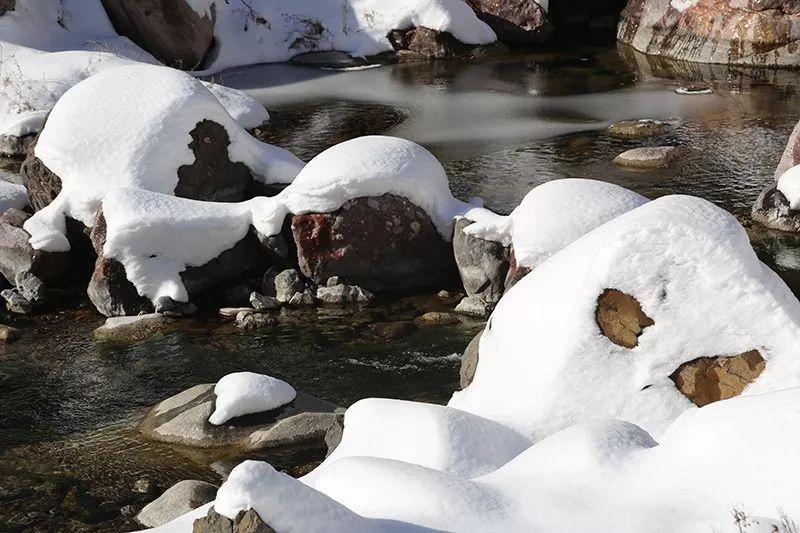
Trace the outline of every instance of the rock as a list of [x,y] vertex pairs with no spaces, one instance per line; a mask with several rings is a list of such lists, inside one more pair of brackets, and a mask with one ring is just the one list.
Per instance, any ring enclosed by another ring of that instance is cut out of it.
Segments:
[[48,292],[43,282],[30,271],[18,272],[15,278],[15,285],[20,295],[34,305],[43,303],[47,300]]
[[638,344],[638,338],[645,328],[653,325],[654,321],[644,313],[638,301],[632,296],[615,289],[606,289],[598,298],[595,316],[598,325],[603,335],[607,337],[613,343],[626,348],[635,348]]
[[800,164],[800,123],[797,125],[791,134],[786,148],[783,154],[775,173],[775,178],[776,180],[789,169]]
[[755,203],[752,210],[752,216],[753,220],[767,227],[778,230],[796,233],[800,232],[800,211],[792,210],[787,199],[782,192],[778,190],[776,185],[771,185],[760,194]]
[[235,324],[237,328],[248,330],[252,330],[276,326],[278,322],[277,318],[263,313],[255,312],[250,310],[238,312],[235,320]]
[[139,494],[149,495],[154,495],[158,492],[158,488],[155,482],[149,478],[145,477],[137,480],[131,488],[132,492]]
[[795,29],[800,23],[800,6],[793,0],[746,1],[738,0],[699,0],[678,11],[671,3],[661,0],[630,0],[621,15],[617,35],[619,40],[646,54],[694,62],[762,66],[797,66],[800,62],[800,54],[797,53],[800,39]]
[[659,121],[647,119],[642,119],[638,120],[627,120],[613,124],[607,130],[612,137],[623,139],[643,139],[664,134],[667,130],[667,124]]
[[295,293],[304,291],[306,287],[305,283],[298,272],[293,269],[288,269],[282,271],[275,275],[273,283],[274,287],[272,292],[277,300],[282,303],[288,303]]
[[490,304],[475,296],[469,296],[462,299],[455,308],[455,312],[466,315],[481,318],[485,318],[489,316],[494,307],[494,304]]
[[310,441],[327,443],[326,436],[330,430],[338,431],[343,419],[343,413],[305,412],[278,421],[271,427],[256,430],[248,437],[247,448],[251,450],[263,450],[290,447],[304,444]]
[[714,93],[712,89],[708,84],[700,82],[695,82],[676,88],[674,93],[681,95],[706,95]]
[[549,23],[546,11],[535,0],[466,0],[480,18],[496,32],[499,41],[508,44],[529,44],[543,42],[549,38],[552,29]]
[[[7,160],[11,160],[17,164],[9,166],[9,170],[18,171],[21,163],[31,146],[35,141],[36,136],[33,134],[21,136],[5,135],[0,135],[0,158]],[[3,0],[0,0],[0,16],[2,16],[2,4]]]
[[139,513],[141,509],[141,505],[128,504],[130,505],[125,505],[120,508],[120,515],[125,518],[132,518]]
[[262,295],[256,292],[252,292],[250,295],[249,300],[254,309],[261,311],[278,309],[280,307],[280,303],[277,298]]
[[461,358],[460,377],[460,384],[462,390],[472,383],[479,359],[479,346],[483,331],[481,331],[473,338],[467,346]]
[[359,198],[348,201],[334,213],[297,215],[292,217],[291,228],[297,248],[298,260],[302,273],[319,285],[332,276],[339,276],[353,284],[373,292],[390,289],[398,291],[434,287],[452,275],[454,263],[452,245],[443,239],[424,210],[402,197],[388,194],[379,197]]
[[187,70],[192,70],[200,66],[213,45],[214,35],[215,13],[212,6],[210,16],[197,14],[190,1],[182,0],[139,0],[135,2],[120,0],[102,0],[103,5],[117,32],[131,40],[170,66]]
[[640,169],[649,169],[666,168],[677,158],[684,152],[680,147],[670,146],[661,146],[659,147],[642,147],[629,150],[617,156],[613,161],[614,164],[626,167]]
[[449,59],[468,56],[472,47],[461,42],[450,34],[423,27],[417,27],[406,30],[393,30],[388,37],[395,50],[399,52],[410,52],[418,56],[420,60],[437,59]]
[[205,517],[195,520],[193,524],[193,533],[276,533],[275,530],[265,523],[253,509],[246,511],[241,511],[233,521],[224,516],[219,514],[211,507]]
[[14,11],[15,7],[16,0],[0,0],[0,16],[4,15],[7,11]]
[[670,377],[680,392],[696,405],[701,407],[710,403],[735,397],[742,393],[746,386],[755,381],[765,368],[765,362],[758,350],[753,350],[731,357],[702,357],[681,365]]
[[26,159],[22,164],[20,172],[23,179],[23,184],[28,191],[29,203],[34,210],[38,211],[50,204],[61,191],[62,187],[61,179],[51,171],[47,167],[34,153],[35,144],[38,139],[38,135],[28,150]]
[[124,267],[119,261],[110,258],[106,259],[101,256],[97,260],[87,291],[89,298],[99,312],[106,317],[127,316],[135,316],[141,313],[149,314],[153,312],[153,306],[151,302],[138,294],[137,290],[127,278]]
[[332,304],[351,304],[360,303],[364,304],[369,303],[374,299],[374,295],[368,291],[356,286],[342,284],[332,286],[318,287],[316,298],[325,303]]
[[[300,392],[293,402],[272,411],[237,417],[218,427],[207,422],[214,409],[215,397],[212,383],[196,386],[163,401],[150,410],[138,426],[138,430],[147,437],[157,441],[199,448],[221,448],[232,447],[244,452],[279,448],[289,442],[298,445],[323,447],[324,439],[320,427],[330,427],[337,406]],[[326,413],[331,415],[327,421],[322,417],[308,417]],[[302,417],[295,421],[288,420],[299,415]],[[278,429],[278,423],[283,423]]]
[[230,308],[223,308],[219,309],[218,314],[221,318],[231,320],[235,320],[239,313],[244,312],[255,312],[254,308],[248,307],[234,307]]
[[335,51],[315,51],[296,55],[289,60],[290,65],[305,66],[319,68],[331,68],[336,69],[357,67],[369,64],[365,59],[352,57],[345,52]]
[[290,299],[287,304],[291,307],[307,307],[314,306],[316,302],[313,294],[310,289],[306,289],[302,292],[295,292],[293,296]]
[[325,437],[325,441],[327,448],[326,458],[332,454],[341,442],[343,436],[344,426],[344,414],[335,418],[333,425],[327,430]]
[[469,297],[483,303],[482,307],[491,309],[499,300],[504,292],[505,280],[509,267],[509,249],[501,244],[467,235],[463,230],[473,222],[464,218],[456,220],[453,241],[453,250],[456,263],[465,291]]
[[382,339],[396,339],[404,337],[411,333],[413,331],[414,327],[412,322],[404,321],[394,321],[392,322],[380,322],[368,325],[367,328],[370,334]]
[[6,306],[9,311],[16,314],[27,315],[33,312],[33,304],[23,297],[17,289],[7,289],[0,292],[0,296],[6,301]]
[[428,312],[414,319],[414,323],[418,328],[439,327],[457,324],[461,322],[460,318],[455,313],[441,312]]
[[63,499],[60,506],[63,513],[68,516],[76,518],[82,522],[95,523],[110,519],[119,513],[119,509],[100,501],[99,499],[86,493],[80,487],[71,487]]
[[333,287],[342,283],[339,276],[333,276],[329,278],[328,279],[325,284],[326,287]]
[[153,305],[156,313],[162,314],[168,317],[176,317],[176,318],[193,315],[198,311],[196,305],[191,302],[178,302],[167,296],[163,296],[156,299]]
[[116,317],[108,318],[104,325],[94,330],[93,336],[96,340],[117,342],[134,343],[144,340],[158,333],[162,333],[168,330],[174,321],[164,315],[158,313],[144,314],[146,315]]
[[526,275],[531,272],[530,268],[518,264],[512,247],[510,252],[509,265],[509,269],[504,284],[505,292],[507,292]]
[[8,326],[0,324],[0,344],[9,344],[17,340],[21,337],[21,333],[18,329]]
[[218,488],[210,483],[194,480],[186,480],[177,483],[165,491],[160,497],[143,508],[136,518],[137,522],[148,528],[160,527],[174,519],[214,500]]

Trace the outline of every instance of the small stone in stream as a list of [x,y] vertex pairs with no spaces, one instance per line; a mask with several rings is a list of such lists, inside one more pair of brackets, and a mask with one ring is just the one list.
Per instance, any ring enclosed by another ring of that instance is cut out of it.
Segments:
[[15,285],[20,294],[27,300],[34,304],[39,304],[45,302],[47,298],[47,290],[43,282],[35,275],[29,271],[23,271],[16,274]]
[[309,289],[306,289],[302,292],[295,292],[293,296],[289,299],[288,304],[291,307],[307,307],[315,305],[315,300],[314,296]]
[[222,318],[231,320],[235,320],[239,313],[244,312],[254,312],[254,309],[250,307],[230,307],[226,308],[219,308],[218,315]]
[[260,311],[277,309],[280,307],[280,303],[276,298],[269,296],[265,296],[256,292],[252,292],[249,296],[249,301],[253,308]]
[[0,296],[6,301],[7,309],[12,313],[25,315],[30,314],[33,310],[33,305],[25,298],[21,295],[17,289],[7,289],[0,292]]
[[173,321],[164,315],[156,313],[152,313],[129,317],[112,317],[107,319],[104,325],[96,329],[93,333],[93,337],[98,340],[104,341],[125,342],[138,342],[148,338],[156,333],[164,331]]
[[0,325],[0,344],[7,343],[11,343],[19,339],[21,333],[18,329],[8,326],[4,325]]
[[178,302],[167,296],[163,296],[156,299],[154,303],[155,312],[170,317],[181,317],[195,314],[197,311],[197,307],[192,302]]
[[469,296],[462,299],[456,307],[454,312],[462,314],[481,318],[485,318],[489,316],[495,305],[486,302],[480,298],[475,296]]
[[413,331],[413,323],[406,321],[396,321],[392,322],[382,322],[371,324],[366,328],[371,334],[383,339],[395,339],[404,337]]
[[236,327],[247,330],[252,330],[275,326],[279,323],[276,318],[270,315],[258,312],[248,311],[241,311],[236,317]]
[[125,505],[120,508],[120,515],[125,518],[131,518],[138,514],[141,509],[139,505],[128,504],[130,505]]
[[706,95],[714,93],[709,85],[701,82],[694,82],[675,89],[675,93],[682,95]]
[[624,139],[641,139],[663,134],[667,129],[667,124],[656,120],[643,119],[641,120],[628,120],[616,123],[612,125],[608,128],[608,133],[613,137]]
[[461,321],[457,314],[445,312],[428,312],[414,319],[414,324],[418,327],[423,328],[445,326],[457,324]]
[[209,483],[195,480],[184,480],[167,489],[163,494],[143,508],[136,518],[137,522],[148,528],[160,527],[176,518],[208,503],[214,500],[217,492],[217,487]]
[[334,304],[342,304],[369,303],[374,299],[374,295],[370,292],[356,286],[342,284],[333,286],[321,287],[317,289],[317,298],[325,303]]
[[152,479],[144,477],[137,480],[134,484],[132,488],[132,492],[140,494],[153,495],[158,492],[158,488],[155,482]]
[[670,146],[661,146],[659,147],[642,147],[629,150],[617,156],[613,161],[615,165],[640,169],[652,169],[665,168],[684,152],[680,147]]
[[287,269],[277,274],[274,279],[274,286],[275,296],[279,302],[288,303],[297,292],[302,293],[306,288],[305,284],[298,271],[293,269]]
[[339,276],[332,276],[326,280],[326,287],[333,287],[342,283]]

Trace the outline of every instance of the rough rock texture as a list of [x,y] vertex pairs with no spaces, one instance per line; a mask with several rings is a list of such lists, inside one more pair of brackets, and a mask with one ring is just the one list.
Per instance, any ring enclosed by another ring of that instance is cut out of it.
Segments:
[[791,168],[797,165],[800,165],[800,123],[799,123],[792,132],[785,150],[776,171],[775,176],[776,180],[784,173]]
[[262,282],[262,290],[268,291],[264,294],[274,295],[278,302],[284,303],[288,303],[295,294],[299,292],[302,293],[306,288],[305,282],[300,275],[295,269],[286,269],[271,276],[269,271]]
[[551,30],[546,11],[534,0],[466,0],[473,9],[480,19],[487,23],[496,33],[499,41],[508,44],[527,44],[543,42],[550,36]]
[[622,13],[617,35],[619,40],[644,53],[697,62],[766,66],[795,66],[800,64],[800,4],[795,0],[700,0],[681,11],[672,6],[670,0],[630,0]]
[[368,291],[356,286],[341,284],[331,286],[317,288],[316,298],[320,300],[324,303],[333,304],[365,304],[370,302],[374,299],[374,295]]
[[788,232],[800,233],[800,211],[792,210],[788,201],[782,192],[778,190],[776,185],[772,185],[767,188],[760,194],[755,203],[752,210],[752,216],[753,220],[767,227]]
[[[0,168],[4,168],[14,171],[19,171],[22,162],[25,158],[32,145],[35,143],[36,135],[31,134],[20,137],[7,135],[0,135]],[[1,5],[3,0],[0,0],[0,10],[2,9]]]
[[470,385],[474,377],[477,367],[479,359],[479,346],[483,331],[482,331],[477,334],[467,346],[461,358],[460,375],[460,386],[463,389]]
[[757,379],[765,367],[765,362],[758,350],[753,350],[731,357],[702,357],[681,365],[670,377],[680,392],[696,405],[700,407],[716,401],[728,399],[737,396],[742,393],[745,387]]
[[300,392],[293,402],[272,411],[238,417],[220,426],[211,425],[208,420],[214,409],[215,398],[213,383],[196,386],[163,401],[154,407],[139,424],[138,430],[153,440],[200,448],[234,447],[242,451],[251,451],[271,449],[292,445],[324,446],[325,433],[340,415],[334,412],[337,406]]
[[175,321],[161,314],[154,313],[130,317],[115,317],[107,319],[104,325],[94,330],[93,337],[97,340],[117,342],[135,343],[150,337],[157,333],[166,332]]
[[144,507],[136,517],[137,522],[148,528],[160,527],[176,518],[208,503],[214,500],[218,488],[210,483],[194,480],[186,480],[177,483],[168,489],[158,498]]
[[638,301],[632,296],[615,289],[606,289],[598,298],[596,312],[596,321],[603,335],[607,337],[613,343],[626,348],[635,348],[638,344],[638,338],[645,328],[653,325],[654,321],[644,313]]
[[62,187],[62,183],[60,178],[47,168],[43,162],[33,154],[33,146],[31,146],[27,156],[21,167],[21,173],[24,185],[28,191],[29,201],[32,208],[36,211],[40,210],[50,204],[61,191]]
[[101,0],[107,13],[118,33],[127,37],[168,65],[184,69],[191,70],[200,66],[213,44],[215,18],[212,11],[212,17],[201,16],[184,0],[138,0],[134,2],[123,0]]
[[615,165],[636,169],[653,169],[666,168],[685,152],[681,147],[669,146],[660,146],[658,147],[641,147],[629,150],[617,156],[613,161]]
[[339,276],[351,283],[371,291],[392,290],[404,290],[433,287],[448,278],[454,267],[452,246],[440,236],[426,212],[403,197],[388,194],[377,197],[350,200],[334,213],[297,215],[292,217],[291,228],[297,248],[299,266],[303,274],[320,285],[331,276]]
[[236,315],[235,322],[236,327],[245,330],[253,330],[276,326],[278,324],[278,320],[273,316],[251,310],[245,310],[240,312]]
[[481,318],[485,318],[489,316],[494,308],[494,304],[490,304],[477,297],[471,296],[467,296],[461,300],[455,308],[455,312],[465,315]]
[[531,271],[531,269],[527,267],[518,264],[512,247],[510,252],[509,263],[509,268],[504,282],[505,292],[509,291],[512,287]]
[[625,120],[611,125],[607,130],[609,134],[613,137],[624,139],[642,139],[664,134],[667,130],[667,125],[659,121],[647,119],[639,119],[637,120]]
[[396,51],[401,52],[407,51],[419,55],[421,59],[449,59],[468,55],[472,47],[459,41],[449,33],[438,31],[423,27],[419,27],[406,30],[393,30],[389,35],[389,39]]
[[219,514],[211,507],[206,517],[195,520],[193,527],[192,533],[276,533],[275,530],[265,523],[254,510],[242,511],[232,521],[224,516]]
[[456,220],[453,241],[453,249],[455,259],[464,288],[468,296],[478,299],[492,306],[499,301],[504,291],[505,278],[509,268],[509,249],[501,244],[467,235],[463,230],[473,222],[464,218]]

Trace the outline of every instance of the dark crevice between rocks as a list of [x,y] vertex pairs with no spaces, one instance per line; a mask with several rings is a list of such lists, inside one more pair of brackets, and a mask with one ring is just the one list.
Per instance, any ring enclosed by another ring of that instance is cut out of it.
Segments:
[[765,368],[766,364],[764,359],[758,350],[753,350],[729,357],[702,357],[680,365],[670,377],[677,389],[693,403],[699,407],[718,401],[732,398],[741,394],[745,388],[759,377]]
[[15,9],[16,0],[0,0],[0,16],[3,16],[6,12],[11,11]]
[[632,296],[616,289],[605,289],[602,294],[598,297],[595,317],[602,334],[615,344],[630,349],[638,347],[638,339],[645,328],[654,325],[654,321],[644,313],[639,302]]

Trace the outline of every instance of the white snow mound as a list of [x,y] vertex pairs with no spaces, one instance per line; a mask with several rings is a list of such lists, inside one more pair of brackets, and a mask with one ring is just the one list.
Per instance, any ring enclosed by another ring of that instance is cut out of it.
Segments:
[[777,189],[786,197],[789,202],[791,209],[796,210],[800,210],[800,165],[791,168],[784,173],[778,178],[777,185]]
[[249,372],[239,372],[226,375],[218,381],[214,389],[216,397],[215,404],[215,410],[209,418],[211,424],[220,425],[235,417],[272,410],[292,402],[296,396],[296,390],[287,383],[271,376]]

